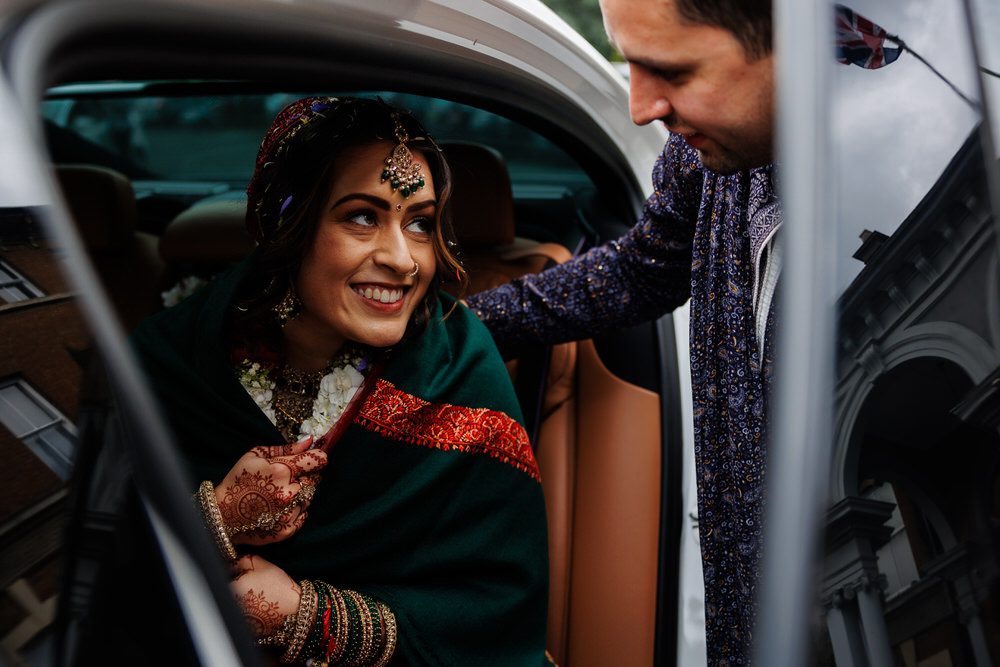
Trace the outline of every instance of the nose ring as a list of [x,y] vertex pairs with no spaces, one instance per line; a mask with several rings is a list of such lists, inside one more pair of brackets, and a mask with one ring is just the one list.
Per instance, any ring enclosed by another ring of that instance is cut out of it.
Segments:
[[419,263],[414,260],[414,266],[412,270],[404,275],[411,278],[416,277],[419,271]]

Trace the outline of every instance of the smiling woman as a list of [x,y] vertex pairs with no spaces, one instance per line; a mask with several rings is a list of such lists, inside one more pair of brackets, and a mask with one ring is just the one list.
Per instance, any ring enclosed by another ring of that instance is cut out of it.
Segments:
[[[350,149],[341,156],[340,163],[353,168],[338,170],[334,177],[327,208],[317,229],[315,241],[303,261],[299,277],[299,288],[306,312],[286,327],[287,335],[300,337],[300,347],[339,347],[338,335],[379,348],[392,345],[400,340],[417,306],[423,299],[436,272],[432,235],[435,204],[433,178],[426,160],[419,154],[414,156],[412,164],[426,173],[427,188],[397,204],[387,199],[386,186],[372,176],[383,171],[385,156],[393,151],[391,142],[379,142]],[[330,357],[320,349],[320,359]]]
[[538,470],[506,372],[485,328],[466,309],[438,290],[444,276],[464,283],[464,272],[452,254],[447,210],[452,180],[440,149],[411,115],[379,101],[350,98],[305,98],[281,110],[262,143],[248,191],[247,227],[259,246],[245,261],[189,298],[141,324],[132,338],[193,472],[202,482],[195,498],[223,557],[235,566],[232,587],[261,646],[278,650],[283,663],[316,659],[330,664],[383,665],[388,663],[533,665],[544,664],[547,570],[544,510]]

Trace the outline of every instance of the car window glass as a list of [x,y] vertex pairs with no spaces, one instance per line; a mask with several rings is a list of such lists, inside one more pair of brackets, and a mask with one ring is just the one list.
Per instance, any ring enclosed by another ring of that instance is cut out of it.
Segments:
[[[73,138],[90,144],[93,155],[115,163],[109,165],[134,178],[173,181],[212,181],[242,188],[248,180],[262,135],[280,109],[306,93],[284,93],[239,95],[156,96],[121,92],[126,84],[80,84],[53,89],[41,109],[52,133],[58,132],[64,147]],[[439,141],[461,140],[488,143],[505,156],[514,185],[585,183],[589,181],[577,163],[542,135],[492,112],[441,99],[382,91],[355,94],[380,98],[412,111]]]
[[[1000,517],[998,495],[996,384],[1000,374],[1000,314],[996,211],[989,184],[997,175],[997,159],[981,97],[980,70],[973,51],[965,3],[948,0],[915,0],[906,4],[859,0],[836,7],[839,64],[832,64],[833,197],[837,222],[838,321],[834,442],[822,606],[827,632],[819,664],[986,664],[995,653],[998,626],[984,610],[995,604],[995,554],[977,549]],[[984,65],[998,52],[990,45]],[[998,91],[995,80],[987,84],[992,96]]]
[[63,566],[63,540],[68,510],[68,486],[77,456],[79,436],[76,424],[81,412],[80,392],[93,340],[76,303],[75,294],[60,272],[60,250],[42,235],[35,208],[0,208],[0,327],[3,333],[0,349],[0,446],[7,470],[0,500],[0,541],[3,545],[2,587],[9,594],[0,597],[0,635],[4,636],[5,656],[22,658],[29,664],[50,664],[50,633]]
[[[40,110],[53,163],[99,165],[119,172],[129,179],[135,191],[139,215],[136,224],[140,230],[160,235],[171,220],[195,202],[211,197],[229,200],[242,198],[263,134],[280,108],[309,93],[214,93],[178,94],[177,89],[186,85],[178,82],[157,84],[106,82],[71,84],[51,89]],[[432,97],[386,91],[354,91],[352,95],[376,97],[413,112],[439,142],[457,141],[484,144],[500,152],[510,175],[516,209],[516,234],[573,248],[592,231],[591,223],[580,218],[579,209],[589,209],[597,191],[588,173],[566,151],[532,128],[487,110]],[[174,87],[170,95],[153,94],[158,84]],[[188,89],[205,90],[204,84],[186,84]]]

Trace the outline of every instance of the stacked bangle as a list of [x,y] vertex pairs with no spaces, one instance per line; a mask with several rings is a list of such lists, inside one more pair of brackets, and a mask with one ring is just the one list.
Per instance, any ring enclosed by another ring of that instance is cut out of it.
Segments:
[[316,613],[318,602],[318,597],[316,589],[312,582],[303,579],[300,583],[301,594],[300,601],[295,616],[294,626],[285,653],[280,657],[281,662],[287,664],[295,662],[300,656],[310,633]]
[[[397,637],[395,617],[388,606],[370,597],[355,591],[336,588],[317,580],[314,584],[316,599],[314,611],[307,621],[310,635],[301,643],[301,649],[293,655],[300,660],[312,660],[313,664],[373,667],[386,667],[395,652]],[[297,633],[302,626],[297,618],[293,634]]]
[[238,556],[223,522],[222,516],[216,500],[214,486],[210,481],[204,480],[195,495],[195,500],[199,507],[206,526],[212,534],[220,554],[230,563],[235,562]]
[[257,640],[258,645],[286,648],[280,660],[284,664],[309,661],[315,666],[386,667],[393,656],[397,643],[397,629],[395,617],[387,605],[356,591],[335,588],[323,582],[303,580],[300,584],[301,596],[296,612],[287,616],[281,628],[270,635]]

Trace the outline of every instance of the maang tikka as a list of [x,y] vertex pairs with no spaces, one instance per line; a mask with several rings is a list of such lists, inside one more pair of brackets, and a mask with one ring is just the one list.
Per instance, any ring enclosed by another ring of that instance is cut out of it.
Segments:
[[385,159],[380,182],[390,181],[392,192],[398,190],[403,197],[407,198],[425,185],[424,177],[420,174],[421,166],[413,161],[413,155],[406,145],[409,138],[400,121],[398,114],[393,114],[395,136],[397,144]]

